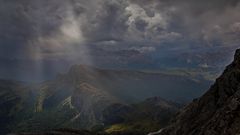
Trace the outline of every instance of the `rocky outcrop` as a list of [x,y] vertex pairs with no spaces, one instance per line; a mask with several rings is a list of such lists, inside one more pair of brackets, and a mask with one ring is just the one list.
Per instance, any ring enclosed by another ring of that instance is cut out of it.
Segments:
[[198,99],[196,99],[182,110],[178,114],[172,124],[168,127],[162,130],[156,135],[235,135],[240,134],[240,49],[238,49],[235,54],[234,61],[228,66],[226,68],[222,75],[221,75],[211,87],[208,92]]

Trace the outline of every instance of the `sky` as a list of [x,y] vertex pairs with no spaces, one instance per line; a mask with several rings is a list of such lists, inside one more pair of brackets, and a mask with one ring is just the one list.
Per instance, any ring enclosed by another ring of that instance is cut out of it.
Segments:
[[81,64],[97,66],[106,68],[151,69],[179,67],[183,68],[196,67],[214,67],[224,65],[231,60],[234,50],[240,46],[240,0],[86,0],[0,0],[0,78],[12,78],[23,79],[30,78],[46,78],[46,76],[53,76],[58,72],[66,72],[69,67],[75,64]]

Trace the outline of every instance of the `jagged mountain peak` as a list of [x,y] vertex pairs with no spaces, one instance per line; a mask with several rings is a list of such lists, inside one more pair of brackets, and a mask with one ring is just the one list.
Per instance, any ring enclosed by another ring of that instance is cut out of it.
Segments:
[[240,49],[237,49],[235,53],[235,60],[237,61],[238,60],[239,62],[240,56]]
[[232,64],[233,65],[234,64],[238,67],[240,67],[240,49],[237,49],[234,56],[234,60]]

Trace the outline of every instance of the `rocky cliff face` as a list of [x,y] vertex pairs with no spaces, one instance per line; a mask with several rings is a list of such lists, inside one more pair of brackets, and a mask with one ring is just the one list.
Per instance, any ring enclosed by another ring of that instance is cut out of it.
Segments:
[[228,66],[226,68],[222,75],[221,75],[211,87],[208,92],[198,99],[195,100],[181,111],[179,113],[173,122],[170,126],[160,131],[160,133],[155,134],[162,135],[235,135],[240,134],[240,49],[238,49],[235,54],[234,61]]

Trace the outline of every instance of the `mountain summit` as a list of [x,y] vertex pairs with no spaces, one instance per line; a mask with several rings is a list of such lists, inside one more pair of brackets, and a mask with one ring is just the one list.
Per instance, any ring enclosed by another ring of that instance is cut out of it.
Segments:
[[238,49],[235,54],[234,61],[228,66],[226,68],[222,75],[216,80],[215,84],[212,85],[208,92],[198,99],[196,99],[190,104],[183,109],[176,117],[172,124],[168,127],[155,134],[160,135],[236,135],[240,133],[240,49]]

